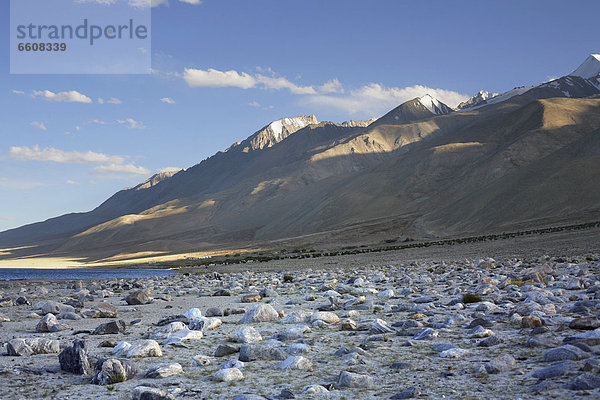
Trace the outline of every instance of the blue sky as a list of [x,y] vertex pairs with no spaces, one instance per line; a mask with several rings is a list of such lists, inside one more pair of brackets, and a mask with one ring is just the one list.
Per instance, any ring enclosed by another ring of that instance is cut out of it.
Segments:
[[[599,1],[503,1],[438,1],[270,0],[157,0],[152,10],[152,75],[9,75],[9,35],[0,44],[0,107],[3,111],[0,123],[0,231],[69,212],[90,210],[121,188],[137,184],[163,168],[186,168],[244,138],[271,121],[283,117],[314,113],[321,120],[341,121],[377,117],[406,100],[428,93],[453,106],[480,90],[502,92],[523,85],[531,85],[570,73],[591,53],[600,52],[596,26],[600,8]],[[9,2],[0,2],[0,23],[9,31]]]

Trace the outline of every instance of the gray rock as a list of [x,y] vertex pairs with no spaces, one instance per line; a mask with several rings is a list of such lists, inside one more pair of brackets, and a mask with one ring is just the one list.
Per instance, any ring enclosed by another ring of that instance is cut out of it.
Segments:
[[279,348],[265,346],[265,345],[252,343],[254,344],[243,344],[240,349],[239,360],[245,362],[253,361],[258,360],[284,360],[288,357],[285,352]]
[[240,351],[240,347],[238,346],[231,345],[227,344],[221,344],[216,348],[215,353],[215,357],[221,357],[237,353]]
[[439,353],[440,352],[451,349],[457,347],[452,344],[448,343],[441,343],[434,345],[432,348],[432,350]]
[[159,345],[156,341],[152,340],[144,340],[139,343],[130,347],[127,351],[127,358],[133,358],[156,357],[162,357],[162,352]]
[[497,345],[501,343],[502,342],[496,335],[492,335],[478,342],[477,345],[479,347],[489,347]]
[[126,330],[126,323],[122,320],[118,320],[116,321],[111,321],[100,325],[91,333],[94,335],[100,335],[113,334],[124,333]]
[[48,313],[39,321],[36,327],[36,332],[50,332],[52,327],[53,327],[59,324],[59,323],[54,314]]
[[77,339],[73,341],[73,345],[66,348],[59,354],[59,361],[61,370],[80,375],[86,375],[91,376],[93,373],[93,368],[89,361],[87,352],[84,341]]
[[572,345],[568,344],[557,348],[546,350],[544,354],[544,361],[549,362],[571,360],[579,360],[589,358],[589,354],[577,347]]
[[206,310],[205,315],[207,317],[222,317],[223,315],[223,311],[219,308],[215,307],[211,307]]
[[131,292],[125,299],[126,303],[130,305],[140,305],[147,304],[152,302],[152,294],[149,290],[145,289],[135,291]]
[[143,386],[138,386],[133,389],[132,394],[132,400],[174,400],[176,399],[173,395],[168,393],[165,391],[158,388]]
[[415,334],[413,337],[414,340],[429,340],[438,336],[438,332],[437,331],[433,329],[428,327],[423,329]]
[[306,358],[302,356],[290,356],[279,364],[277,368],[284,370],[296,369],[297,370],[311,371],[313,366],[311,361]]
[[533,377],[542,380],[556,377],[564,375],[570,372],[577,371],[578,366],[575,362],[568,360],[570,361],[563,361],[554,363],[547,367],[539,370],[532,374]]
[[213,379],[217,381],[226,382],[242,380],[244,379],[243,373],[237,368],[225,368],[227,369],[222,369],[218,371],[213,375]]
[[43,301],[36,304],[35,307],[36,309],[40,309],[43,315],[50,313],[55,315],[59,314],[63,312],[75,312],[75,307],[54,301],[47,300],[49,301]]
[[109,303],[105,302],[102,302],[95,306],[93,317],[96,318],[116,318],[118,313],[118,312],[117,308],[113,305]]
[[224,363],[221,368],[223,369],[232,368],[243,369],[245,365],[244,363],[238,360],[232,359]]
[[7,345],[7,352],[9,356],[28,356],[36,354],[45,354],[60,353],[60,345],[58,340],[47,339],[43,338],[19,338],[10,340]]
[[600,376],[593,374],[585,373],[580,375],[573,380],[567,387],[571,390],[590,390],[600,388]]
[[256,329],[251,326],[246,326],[241,328],[238,332],[235,333],[232,338],[237,342],[242,343],[253,343],[261,341],[263,339],[260,333]]
[[91,383],[102,385],[112,384],[126,381],[134,377],[137,373],[137,369],[133,363],[127,360],[122,360],[112,358],[108,359],[101,359],[95,364],[94,371],[94,376]]
[[409,387],[397,393],[390,397],[390,399],[398,400],[401,399],[409,399],[414,398],[419,395],[419,393],[415,387]]
[[145,378],[164,378],[179,374],[183,372],[182,366],[178,363],[161,363],[163,364],[158,364],[151,367],[145,374]]
[[490,374],[494,374],[504,372],[510,370],[515,367],[516,361],[511,355],[505,354],[500,356],[493,359],[487,364],[485,366],[486,371]]
[[337,382],[338,387],[363,388],[369,388],[373,387],[373,378],[370,376],[346,371],[342,371],[339,375]]
[[579,342],[585,343],[592,346],[599,345],[600,343],[600,329],[596,329],[594,330],[585,332],[572,336],[565,338],[564,343]]
[[279,319],[279,315],[277,311],[269,304],[260,303],[251,307],[244,315],[240,321],[240,323],[253,323],[262,322],[275,321]]
[[600,320],[594,317],[583,317],[577,318],[572,320],[569,325],[569,328],[579,330],[592,330],[596,329],[600,327]]

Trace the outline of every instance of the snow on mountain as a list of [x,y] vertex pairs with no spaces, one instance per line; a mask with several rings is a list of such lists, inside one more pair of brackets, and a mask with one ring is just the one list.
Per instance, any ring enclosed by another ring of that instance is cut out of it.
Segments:
[[492,93],[487,91],[481,90],[467,101],[463,102],[458,105],[457,109],[462,110],[462,109],[471,108],[484,103],[488,100],[500,94],[496,93]]
[[595,77],[600,74],[600,54],[591,54],[577,69],[570,74],[572,76],[578,76],[587,79]]
[[255,133],[244,141],[234,143],[226,152],[238,147],[242,146],[242,151],[247,152],[251,150],[257,150],[271,147],[280,142],[290,135],[309,125],[319,123],[315,115],[307,116],[303,115],[298,117],[288,118],[283,118],[272,122]]
[[419,98],[418,99],[420,103],[432,113],[436,115],[440,115],[447,114],[453,111],[452,109],[445,104],[434,98],[428,94],[427,94]]

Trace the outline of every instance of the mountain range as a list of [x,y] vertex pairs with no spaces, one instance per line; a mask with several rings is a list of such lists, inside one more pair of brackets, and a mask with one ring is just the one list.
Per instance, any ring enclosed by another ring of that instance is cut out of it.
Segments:
[[0,233],[0,247],[24,247],[6,257],[41,255],[73,256],[94,260],[130,253],[154,251],[171,253],[251,246],[276,247],[283,242],[303,242],[331,246],[352,243],[373,243],[390,238],[429,238],[479,234],[596,220],[600,217],[600,55],[592,55],[569,75],[531,87],[519,87],[502,94],[481,91],[454,109],[427,94],[404,103],[374,121],[319,122],[314,115],[285,118],[270,123],[242,141],[185,170],[160,173],[134,187],[121,190],[90,212],[69,214]]

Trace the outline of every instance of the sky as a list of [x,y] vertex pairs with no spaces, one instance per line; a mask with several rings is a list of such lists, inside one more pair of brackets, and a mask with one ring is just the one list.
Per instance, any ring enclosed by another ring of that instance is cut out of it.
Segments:
[[[289,0],[152,0],[151,55],[152,68],[149,74],[92,75],[58,74],[20,75],[10,73],[10,42],[7,34],[0,45],[0,231],[71,212],[89,211],[122,188],[133,186],[160,171],[176,168],[187,168],[245,138],[272,121],[284,117],[315,114],[319,120],[340,122],[381,116],[403,102],[428,93],[453,107],[481,90],[503,92],[518,86],[538,84],[570,73],[592,53],[600,53],[597,24],[600,7],[598,0],[569,2],[546,0],[512,1]],[[10,31],[9,0],[0,1],[0,23]],[[72,0],[102,3],[108,8],[113,0]]]

